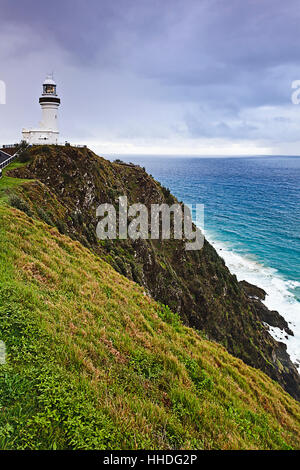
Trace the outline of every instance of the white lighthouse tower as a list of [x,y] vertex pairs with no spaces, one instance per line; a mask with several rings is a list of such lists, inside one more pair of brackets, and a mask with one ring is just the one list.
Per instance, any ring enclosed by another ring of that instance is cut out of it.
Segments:
[[48,75],[43,84],[43,92],[39,99],[42,110],[42,118],[38,129],[23,129],[22,134],[24,139],[27,143],[36,145],[41,144],[57,144],[59,136],[58,123],[58,108],[60,105],[60,99],[57,94],[56,89],[57,86],[52,76]]

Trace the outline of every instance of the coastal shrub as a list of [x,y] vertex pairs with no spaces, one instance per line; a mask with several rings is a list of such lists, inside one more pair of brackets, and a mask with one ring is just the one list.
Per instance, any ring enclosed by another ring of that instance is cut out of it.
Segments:
[[97,243],[97,239],[98,241],[96,234],[96,230],[92,223],[90,223],[86,228],[86,234],[87,238],[90,243]]
[[22,211],[28,215],[28,216],[33,217],[33,214],[27,202],[25,202],[22,198],[15,194],[12,194],[9,201],[10,203],[10,205]]
[[213,387],[213,382],[212,378],[208,375],[206,371],[200,367],[199,362],[192,358],[188,358],[183,361],[188,372],[189,376],[195,385],[198,391],[203,391],[205,390],[212,391]]
[[182,328],[182,321],[178,313],[173,313],[169,307],[168,305],[160,304],[161,309],[158,312],[159,317],[164,321],[169,324],[173,326],[176,330],[176,331],[180,331]]
[[43,145],[45,146],[42,146],[38,148],[37,147],[37,151],[38,153],[47,155],[51,154],[51,147],[47,145]]
[[19,152],[18,157],[19,162],[22,163],[26,163],[30,161],[32,157],[31,158],[31,154],[26,150],[22,150],[24,151]]
[[62,234],[66,234],[67,232],[67,227],[65,223],[59,219],[56,222],[56,226],[60,233]]
[[161,374],[163,368],[161,360],[156,356],[141,350],[138,350],[132,354],[130,362],[137,374],[142,376],[149,380],[158,378]]
[[71,219],[73,222],[74,226],[79,227],[83,225],[83,219],[82,215],[79,211],[75,211],[70,214]]
[[48,214],[50,213],[45,212],[43,208],[39,207],[37,209],[37,213],[40,219],[42,220],[49,225],[51,225],[53,226],[54,224],[50,215]]

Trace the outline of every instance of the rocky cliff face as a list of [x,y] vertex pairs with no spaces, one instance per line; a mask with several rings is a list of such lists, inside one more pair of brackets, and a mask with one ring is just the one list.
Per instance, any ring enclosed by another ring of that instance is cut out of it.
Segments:
[[235,276],[230,273],[223,260],[206,240],[201,251],[185,251],[185,242],[178,240],[161,241],[141,240],[134,241],[130,240],[100,241],[96,239],[96,209],[100,203],[111,203],[117,206],[119,196],[127,195],[129,204],[140,202],[149,206],[153,203],[175,203],[175,198],[140,167],[110,162],[97,156],[89,150],[66,147],[37,147],[31,149],[27,156],[29,162],[25,167],[13,170],[13,176],[36,180],[18,188],[18,194],[11,197],[12,205],[20,206],[32,216],[38,217],[79,241],[104,258],[119,272],[143,286],[154,299],[168,305],[173,311],[178,312],[186,324],[205,332],[208,338],[221,343],[233,354],[248,364],[263,371],[279,383],[295,398],[300,399],[300,381],[298,373],[288,356],[285,345],[277,342],[270,336],[264,322],[284,322],[283,318],[267,310],[246,285],[239,284]]

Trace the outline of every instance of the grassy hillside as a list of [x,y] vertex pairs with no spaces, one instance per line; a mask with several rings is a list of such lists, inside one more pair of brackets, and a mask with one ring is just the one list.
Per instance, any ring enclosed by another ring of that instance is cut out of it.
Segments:
[[[227,268],[224,261],[206,240],[201,251],[186,251],[184,241],[180,240],[106,240],[100,242],[96,237],[96,209],[100,203],[110,202],[118,209],[118,196],[126,195],[130,204],[138,202],[143,203],[149,208],[152,203],[172,205],[176,200],[172,195],[140,167],[110,162],[96,155],[90,149],[59,146],[38,146],[30,148],[23,156],[28,164],[19,166],[8,172],[17,186],[9,187],[8,176],[4,195],[13,206],[40,220],[57,227],[59,231],[80,242],[109,263],[115,270],[139,284],[156,300],[169,306],[173,312],[177,312],[185,324],[205,332],[209,338],[223,344],[228,351],[248,364],[261,370],[280,383],[291,395],[300,401],[300,376],[287,354],[285,345],[274,340],[270,334],[259,311]],[[269,311],[269,318],[274,317],[273,313]]]
[[137,449],[141,448],[170,449],[174,448],[195,449],[287,449],[300,447],[299,425],[300,405],[263,373],[246,365],[240,360],[230,355],[222,346],[207,340],[198,332],[182,325],[179,317],[147,296],[141,287],[118,273],[109,265],[78,242],[60,234],[57,229],[36,220],[2,202],[0,206],[0,339],[6,343],[8,355],[7,365],[0,365],[0,449]]

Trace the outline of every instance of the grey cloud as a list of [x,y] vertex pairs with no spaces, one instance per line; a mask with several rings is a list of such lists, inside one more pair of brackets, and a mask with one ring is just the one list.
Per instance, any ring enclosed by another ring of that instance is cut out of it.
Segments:
[[[296,128],[294,119],[282,115],[281,108],[290,106],[291,82],[300,78],[300,51],[298,44],[300,13],[298,1],[291,0],[287,3],[277,0],[87,0],[54,0],[50,3],[33,0],[0,0],[0,39],[11,41],[6,47],[0,45],[0,61],[4,63],[3,74],[20,99],[22,94],[17,89],[20,76],[26,84],[27,94],[23,97],[29,110],[21,109],[18,119],[23,120],[26,110],[32,120],[38,111],[37,105],[29,111],[30,100],[35,99],[41,78],[50,70],[55,69],[60,80],[59,88],[64,94],[62,116],[66,132],[84,136],[112,139],[116,136],[133,140],[133,136],[149,138],[175,135],[214,139],[220,137],[230,140],[243,139],[264,139],[264,130],[268,143],[272,145],[270,119],[277,126],[290,126],[281,138],[292,138]],[[11,122],[16,114],[19,101],[15,98],[8,103],[6,110]],[[278,107],[277,119],[261,113],[261,107]],[[252,112],[251,120],[244,115],[250,108]],[[13,36],[18,39],[14,45]]]
[[202,119],[190,113],[185,116],[185,122],[189,135],[194,138],[204,137],[207,138],[220,138],[243,139],[251,138],[254,131],[258,130],[258,127],[244,121],[240,119],[240,120],[233,122],[215,120],[213,116],[208,119],[204,119],[204,113],[202,113]]

